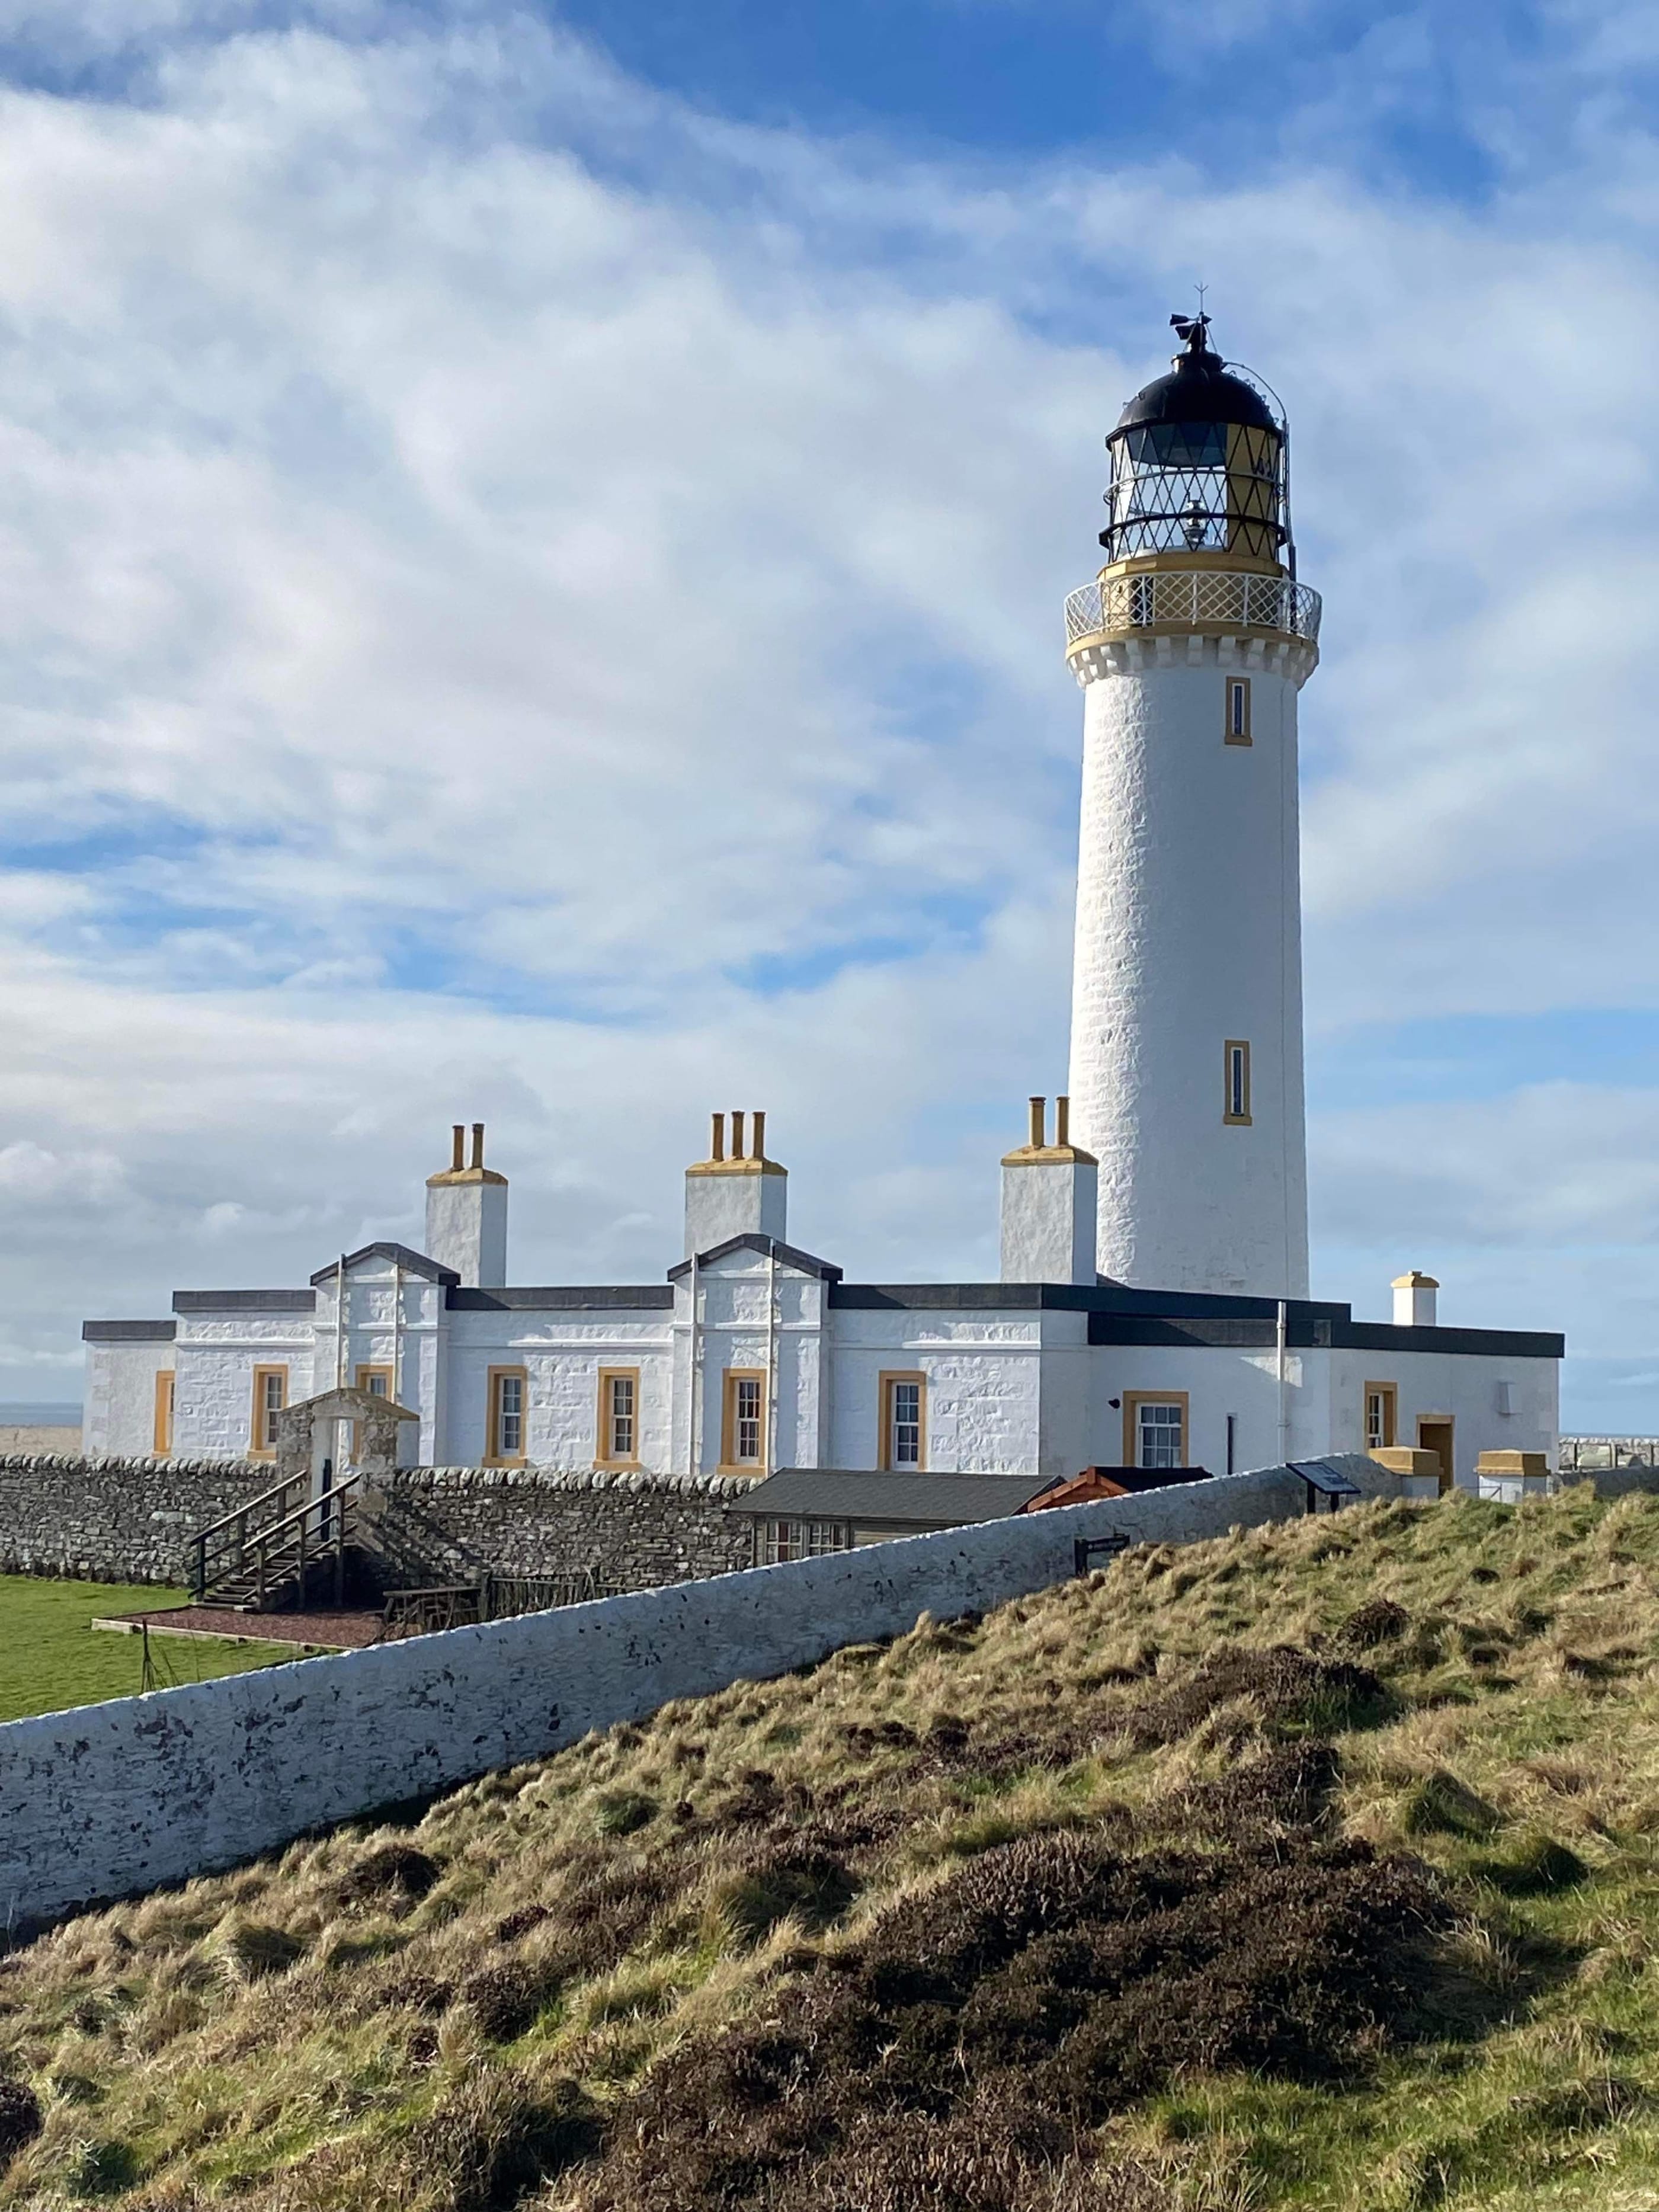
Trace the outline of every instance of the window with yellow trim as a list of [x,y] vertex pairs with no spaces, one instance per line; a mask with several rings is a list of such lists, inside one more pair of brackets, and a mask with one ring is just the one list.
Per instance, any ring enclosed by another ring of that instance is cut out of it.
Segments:
[[169,1455],[173,1450],[176,1377],[175,1370],[167,1370],[156,1372],[155,1385],[153,1452],[159,1456]]
[[1365,1447],[1368,1451],[1395,1446],[1397,1439],[1397,1387],[1389,1383],[1369,1382],[1364,1387]]
[[722,1437],[722,1465],[732,1469],[759,1469],[765,1465],[766,1437],[766,1378],[763,1370],[727,1370],[724,1380]]
[[491,1464],[522,1463],[526,1453],[528,1397],[526,1372],[522,1366],[490,1368],[488,1381],[487,1460]]
[[926,1465],[926,1377],[919,1373],[890,1373],[881,1376],[881,1448],[878,1465],[886,1471],[921,1471]]
[[288,1401],[289,1369],[284,1365],[260,1365],[254,1369],[251,1429],[251,1455],[262,1457],[274,1456],[277,1444],[277,1419]]
[[602,1465],[631,1467],[638,1464],[639,1445],[640,1379],[638,1369],[607,1369],[600,1371],[597,1461]]
[[1182,1391],[1126,1392],[1123,1401],[1124,1441],[1123,1464],[1144,1469],[1177,1469],[1188,1465],[1188,1394]]

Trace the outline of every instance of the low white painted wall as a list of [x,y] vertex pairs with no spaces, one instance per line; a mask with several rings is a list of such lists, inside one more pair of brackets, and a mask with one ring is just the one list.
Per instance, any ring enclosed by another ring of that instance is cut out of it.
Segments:
[[[712,1693],[736,1680],[774,1677],[849,1644],[906,1632],[925,1610],[944,1619],[988,1609],[1072,1576],[1076,1539],[1121,1531],[1139,1541],[1185,1542],[1302,1513],[1307,1494],[1299,1477],[1282,1468],[930,1534],[817,1559],[743,1572],[0,1725],[0,1924],[28,1928],[86,1901],[129,1895],[250,1858],[308,1831],[559,1749],[592,1730],[645,1717],[670,1698]],[[1388,1494],[1393,1480],[1368,1461],[1341,1461],[1369,1492]]]

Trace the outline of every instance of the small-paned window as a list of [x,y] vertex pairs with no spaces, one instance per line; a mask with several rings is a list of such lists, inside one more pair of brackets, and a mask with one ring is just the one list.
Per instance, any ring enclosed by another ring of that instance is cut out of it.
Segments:
[[834,1521],[777,1518],[763,1520],[757,1528],[757,1565],[768,1565],[829,1555],[852,1548],[851,1524]]
[[1225,706],[1224,733],[1226,743],[1248,746],[1252,743],[1251,725],[1251,683],[1249,678],[1230,677],[1225,680],[1224,696]]
[[1159,1469],[1176,1468],[1182,1466],[1183,1410],[1178,1403],[1143,1403],[1138,1413],[1139,1443],[1138,1465],[1143,1468]]
[[605,1370],[600,1374],[599,1459],[604,1464],[632,1466],[637,1463],[639,1443],[639,1375],[637,1370]]
[[765,1460],[766,1428],[765,1377],[760,1371],[729,1370],[725,1379],[722,1462],[729,1468],[747,1469],[763,1467]]
[[1188,1393],[1171,1391],[1127,1393],[1123,1400],[1124,1463],[1145,1469],[1176,1469],[1187,1466]]
[[1233,1125],[1248,1125],[1251,1123],[1250,1046],[1247,1041],[1228,1040],[1224,1047],[1224,1121]]
[[501,1367],[489,1370],[489,1388],[488,1459],[495,1463],[522,1462],[526,1456],[527,1398],[527,1379],[523,1367]]
[[254,1371],[251,1449],[256,1455],[270,1456],[277,1447],[277,1419],[287,1404],[288,1371],[286,1365],[257,1366]]
[[157,1456],[168,1456],[173,1449],[176,1381],[175,1370],[160,1370],[155,1376],[153,1438],[153,1450]]
[[882,1376],[882,1431],[880,1464],[884,1469],[918,1471],[925,1466],[926,1382],[922,1375],[889,1374]]
[[1364,1388],[1365,1447],[1368,1451],[1395,1446],[1397,1436],[1397,1390],[1395,1385],[1379,1382],[1367,1382]]

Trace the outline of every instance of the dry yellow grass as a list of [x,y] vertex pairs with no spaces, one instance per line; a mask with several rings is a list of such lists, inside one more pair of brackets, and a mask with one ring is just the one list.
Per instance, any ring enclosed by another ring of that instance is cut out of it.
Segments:
[[[1328,1736],[1340,1763],[1337,1825],[1382,1851],[1418,1854],[1441,1872],[1460,1918],[1444,1953],[1482,2008],[1479,2021],[1384,2051],[1338,2082],[1181,2072],[1094,2126],[1081,2156],[1040,2165],[1002,2197],[915,2196],[918,2206],[1122,2207],[1183,2212],[1659,2205],[1659,1501],[1568,1496],[1537,1507],[1380,1507],[1245,1534],[1187,1550],[1150,1549],[970,1626],[926,1622],[890,1646],[849,1649],[809,1674],[730,1689],[451,1795],[406,1828],[350,1827],[238,1872],[76,1920],[0,1964],[0,2077],[28,2085],[45,2123],[0,2179],[0,2206],[96,2202],[161,2212],[222,2202],[259,2212],[489,2212],[492,2206],[618,2203],[590,2157],[605,2127],[674,2056],[792,2005],[824,1960],[853,1959],[898,1905],[1018,1838],[1149,1832],[1197,1851],[1225,1847],[1224,1823],[1182,1795],[1228,1780],[1271,1745]],[[1274,1716],[1247,1689],[1160,1743],[1136,1719],[1224,1644],[1345,1652],[1382,1676],[1386,1704]],[[1364,1648],[1328,1641],[1382,1598],[1404,1609],[1398,1632]]]

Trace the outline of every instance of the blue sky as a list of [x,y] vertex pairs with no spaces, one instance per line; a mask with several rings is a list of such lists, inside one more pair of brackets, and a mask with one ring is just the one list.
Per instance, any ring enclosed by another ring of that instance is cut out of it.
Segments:
[[890,6],[878,0],[763,9],[742,0],[670,0],[667,5],[579,5],[561,13],[636,77],[744,122],[831,135],[875,131],[949,152],[975,149],[994,158],[1077,154],[1115,162],[1176,155],[1235,178],[1271,164],[1328,99],[1334,67],[1376,69],[1382,76],[1364,148],[1346,147],[1373,180],[1480,191],[1498,180],[1499,167],[1484,114],[1521,89],[1546,96],[1550,69],[1576,51],[1563,18],[1525,7],[1379,10],[1370,6],[1102,6],[1085,0],[931,0]]
[[1449,1319],[1569,1330],[1568,1425],[1659,1430],[1659,952],[1646,896],[1656,836],[1655,149],[1651,11],[1607,4],[1370,10],[1304,0],[1173,0],[1158,9],[958,0],[874,5],[242,6],[238,0],[58,0],[0,9],[0,969],[15,1048],[0,1074],[0,1395],[72,1395],[82,1314],[162,1311],[175,1283],[295,1281],[366,1235],[416,1233],[419,1189],[453,1120],[485,1115],[515,1191],[514,1273],[532,1280],[651,1279],[675,1255],[678,1177],[714,1104],[762,1103],[793,1175],[794,1233],[866,1276],[980,1275],[993,1264],[995,1161],[1030,1091],[1062,1087],[1079,710],[1057,651],[1060,599],[1093,569],[1104,429],[1167,349],[1166,315],[1206,281],[1220,343],[1271,378],[1292,410],[1303,573],[1326,594],[1325,659],[1304,698],[1308,998],[1316,1288],[1376,1315],[1401,1267],[1431,1266]]

